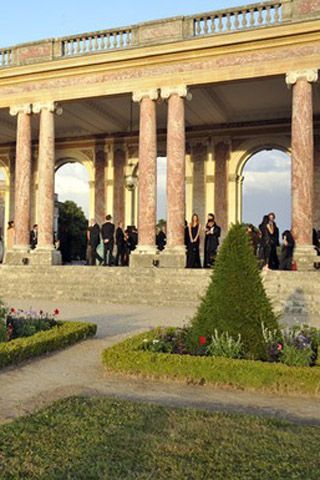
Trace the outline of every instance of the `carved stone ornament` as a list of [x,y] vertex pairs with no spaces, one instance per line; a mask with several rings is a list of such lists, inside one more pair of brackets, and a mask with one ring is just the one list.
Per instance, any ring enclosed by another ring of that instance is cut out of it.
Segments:
[[288,86],[294,85],[297,81],[302,79],[306,80],[310,83],[312,83],[317,82],[318,78],[318,70],[316,69],[307,69],[303,70],[300,70],[288,72],[286,76],[286,82]]

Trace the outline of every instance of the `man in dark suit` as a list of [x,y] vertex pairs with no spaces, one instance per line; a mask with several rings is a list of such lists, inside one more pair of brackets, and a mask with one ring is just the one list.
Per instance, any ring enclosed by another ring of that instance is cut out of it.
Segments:
[[104,266],[110,266],[112,265],[113,257],[112,252],[113,254],[114,240],[115,227],[112,221],[112,216],[107,214],[106,218],[106,222],[102,225],[101,232],[104,245]]
[[100,265],[102,264],[103,260],[102,258],[97,251],[97,249],[100,243],[100,228],[99,226],[93,218],[90,222],[90,225],[88,229],[88,243],[90,254],[90,265],[96,265],[96,260],[98,260]]
[[34,227],[33,228],[30,233],[30,246],[33,251],[37,246],[38,240],[38,225],[36,224],[32,226]]

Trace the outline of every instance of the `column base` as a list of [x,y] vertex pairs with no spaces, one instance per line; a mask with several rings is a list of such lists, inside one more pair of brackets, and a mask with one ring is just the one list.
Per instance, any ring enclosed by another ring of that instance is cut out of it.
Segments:
[[155,247],[145,246],[138,246],[136,250],[134,250],[130,256],[130,268],[149,268],[158,266],[159,260],[159,254]]
[[54,249],[49,249],[38,247],[40,248],[37,248],[31,252],[32,260],[32,265],[45,265],[49,266],[56,265],[62,265],[62,260],[60,251],[57,250],[53,248]]
[[30,263],[30,251],[29,249],[25,247],[20,247],[22,248],[14,248],[10,250],[5,251],[3,263],[5,264],[12,265],[29,265]]
[[294,257],[294,261],[296,262],[298,271],[313,271],[315,268],[315,264],[320,263],[320,257],[317,256],[315,249],[312,245],[308,246],[297,246],[295,250]]
[[173,268],[175,269],[180,268],[186,268],[186,251],[185,247],[176,247],[174,248],[166,248],[159,256],[159,268]]

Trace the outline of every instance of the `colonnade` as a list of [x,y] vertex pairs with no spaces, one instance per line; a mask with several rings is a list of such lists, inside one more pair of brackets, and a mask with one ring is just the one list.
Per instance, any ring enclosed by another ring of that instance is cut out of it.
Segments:
[[[185,103],[189,93],[185,84],[171,87],[158,88],[133,92],[133,101],[140,104],[138,214],[139,246],[133,258],[133,265],[151,266],[156,252],[155,245],[155,232],[157,204],[157,105],[159,97],[168,103],[167,134],[167,248],[161,259],[161,266],[183,266],[185,250],[184,243],[184,231],[186,196],[186,158]],[[39,262],[54,263],[57,259],[53,251],[54,176],[55,168],[55,136],[54,131],[55,115],[63,113],[54,101],[12,107],[9,112],[17,117],[16,163],[15,174],[15,214],[16,236],[15,252],[24,255],[29,249],[30,214],[31,200],[31,162],[32,156],[31,115],[39,115],[39,172],[38,213],[39,237],[37,251],[43,255]],[[308,262],[313,255],[312,242],[314,187],[313,101],[312,86],[318,79],[317,69],[289,72],[285,80],[292,90],[292,130],[291,135],[292,157],[292,223],[293,233],[297,243],[297,252],[302,265]],[[230,139],[221,138],[214,146],[215,165],[214,180],[214,198],[215,212],[224,230],[228,229],[228,182],[228,164],[232,147]],[[95,166],[95,209],[101,217],[104,213],[105,203],[102,194],[105,183],[109,180],[105,176],[105,155],[102,149],[96,153]],[[120,177],[114,179],[114,188],[121,183],[123,168],[118,170]],[[121,202],[115,192],[114,201],[119,203],[116,208],[121,210]],[[16,261],[14,255],[8,255],[8,261]],[[125,158],[117,159],[123,167]]]

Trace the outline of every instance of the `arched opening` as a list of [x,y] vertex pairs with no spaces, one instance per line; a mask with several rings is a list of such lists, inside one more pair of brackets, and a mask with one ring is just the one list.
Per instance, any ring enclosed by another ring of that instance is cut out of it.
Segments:
[[251,223],[257,226],[261,223],[263,215],[273,211],[276,215],[276,220],[281,232],[291,228],[291,157],[287,152],[278,148],[269,148],[267,149],[262,149],[252,154],[245,163],[241,171],[243,185],[242,190],[242,221],[246,223]]
[[90,205],[92,196],[90,191],[89,174],[86,167],[79,162],[72,159],[63,159],[58,163],[55,175],[55,233],[59,246],[64,264],[77,263],[83,263],[86,259],[86,237],[87,223],[91,210]]

